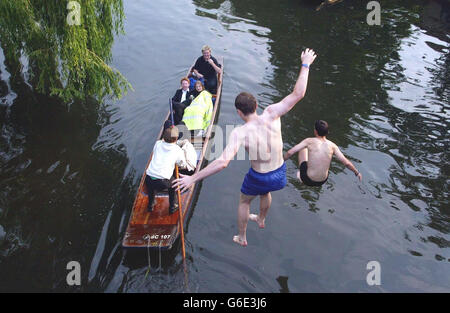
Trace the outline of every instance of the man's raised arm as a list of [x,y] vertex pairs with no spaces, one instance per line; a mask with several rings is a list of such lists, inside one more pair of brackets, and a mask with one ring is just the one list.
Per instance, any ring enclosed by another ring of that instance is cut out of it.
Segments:
[[181,178],[174,180],[173,187],[181,188],[182,193],[189,188],[192,184],[216,173],[222,170],[227,167],[229,163],[234,157],[238,151],[240,146],[242,142],[242,139],[238,132],[240,128],[235,128],[230,134],[228,143],[220,157],[215,160],[202,170],[197,173],[190,176],[181,174],[180,175]]
[[301,100],[304,96],[306,92],[309,72],[309,67],[314,61],[316,57],[315,52],[311,49],[307,49],[303,51],[301,56],[302,64],[300,72],[294,88],[293,92],[287,96],[281,101],[272,105],[268,106],[266,110],[270,115],[274,119],[278,118],[285,114],[293,108],[297,102]]

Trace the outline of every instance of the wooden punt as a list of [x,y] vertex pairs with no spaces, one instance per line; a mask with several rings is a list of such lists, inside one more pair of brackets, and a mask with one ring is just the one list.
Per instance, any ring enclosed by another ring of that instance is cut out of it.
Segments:
[[[152,153],[151,153],[141,179],[133,205],[131,214],[126,232],[123,239],[122,246],[125,248],[145,248],[170,249],[180,235],[179,219],[179,215],[178,211],[173,214],[169,215],[168,210],[169,204],[167,192],[155,193],[155,205],[152,212],[147,212],[148,199],[147,190],[145,183],[146,170],[152,158]],[[194,172],[195,173],[205,167],[206,163],[205,155],[207,154],[212,133],[212,126],[216,121],[221,98],[223,78],[224,75],[218,74],[218,83],[216,95],[212,95],[215,99],[211,125],[208,129],[204,137],[191,137],[191,142],[194,146],[199,156],[197,166]],[[193,203],[194,196],[199,186],[198,182],[181,194],[183,224],[185,225]],[[219,63],[222,65],[222,73],[224,68],[223,58],[218,58]],[[162,139],[163,126],[162,126],[157,138]],[[168,119],[170,115],[170,109],[169,112],[164,120]]]

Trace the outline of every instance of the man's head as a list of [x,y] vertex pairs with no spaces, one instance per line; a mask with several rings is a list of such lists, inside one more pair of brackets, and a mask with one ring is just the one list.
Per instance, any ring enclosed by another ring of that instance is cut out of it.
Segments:
[[163,135],[163,140],[168,143],[173,143],[177,141],[179,136],[179,131],[177,127],[175,126],[171,126],[164,130]]
[[318,136],[322,137],[327,135],[328,133],[328,123],[325,121],[321,120],[317,120],[315,123],[315,132],[316,136]]
[[187,77],[183,77],[180,82],[181,86],[183,90],[187,90],[189,88],[190,82],[188,78]]
[[205,60],[207,61],[211,56],[211,49],[208,45],[204,45],[202,48],[202,54]]
[[235,102],[235,106],[238,111],[238,114],[240,110],[240,114],[244,115],[240,117],[247,116],[254,113],[256,111],[257,103],[256,98],[251,94],[246,92],[242,92],[236,97]]

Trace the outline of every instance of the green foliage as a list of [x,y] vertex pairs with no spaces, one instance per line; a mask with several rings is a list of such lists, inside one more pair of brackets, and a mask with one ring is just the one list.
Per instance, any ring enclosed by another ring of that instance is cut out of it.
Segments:
[[81,25],[69,25],[67,21],[69,0],[0,0],[0,40],[6,59],[17,63],[21,55],[27,56],[29,62],[28,71],[32,84],[39,92],[57,96],[66,101],[76,98],[81,99],[88,96],[93,96],[101,99],[108,95],[119,98],[132,87],[120,72],[107,65],[111,60],[111,49],[114,39],[114,35],[123,34],[123,23],[124,17],[122,0],[77,0],[81,8]]

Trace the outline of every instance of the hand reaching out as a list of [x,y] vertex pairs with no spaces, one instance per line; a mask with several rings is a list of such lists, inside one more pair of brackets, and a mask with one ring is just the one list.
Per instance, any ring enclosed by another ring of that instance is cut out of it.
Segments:
[[308,48],[302,52],[301,57],[302,63],[305,64],[311,65],[314,61],[317,56],[313,50]]
[[180,178],[173,180],[172,187],[177,189],[175,190],[181,190],[181,192],[183,192],[189,188],[194,182],[192,176],[180,174]]

